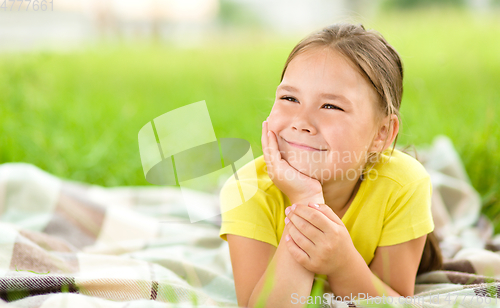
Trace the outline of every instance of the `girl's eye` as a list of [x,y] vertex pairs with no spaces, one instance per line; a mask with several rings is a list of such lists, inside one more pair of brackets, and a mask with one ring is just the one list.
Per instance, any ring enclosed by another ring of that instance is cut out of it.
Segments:
[[341,109],[341,108],[331,104],[326,104],[323,106],[331,106],[331,108],[325,108],[328,109],[337,109],[343,111],[343,109]]
[[[337,106],[330,104],[326,104],[322,106],[328,106],[330,107],[325,109],[334,109],[332,110],[338,109],[336,110],[344,111],[343,109]],[[288,96],[284,96],[280,98],[283,100],[286,100],[292,102],[298,102],[298,100],[292,97]]]
[[298,102],[295,98],[287,96],[284,96],[280,99],[289,101],[294,102]]

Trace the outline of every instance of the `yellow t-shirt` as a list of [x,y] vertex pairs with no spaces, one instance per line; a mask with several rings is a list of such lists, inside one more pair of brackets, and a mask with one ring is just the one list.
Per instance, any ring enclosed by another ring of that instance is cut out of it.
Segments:
[[[349,232],[354,245],[365,261],[369,265],[378,246],[390,246],[417,238],[433,231],[434,227],[431,211],[431,195],[432,189],[430,177],[423,166],[415,159],[407,154],[395,149],[390,158],[391,148],[382,153],[380,162],[365,176],[354,199],[344,215],[341,219]],[[289,198],[276,187],[265,170],[265,162],[262,155],[237,171],[239,185],[235,181],[234,175],[228,179],[222,189],[220,194],[222,217],[222,222],[219,236],[226,241],[226,234],[232,234],[254,239],[265,242],[277,247],[281,238],[285,225],[285,208],[291,205]],[[230,203],[229,192],[245,182],[250,183],[251,175],[255,176],[255,171],[250,171],[255,165],[257,181],[251,182],[258,185],[256,194],[240,205],[226,211]]]

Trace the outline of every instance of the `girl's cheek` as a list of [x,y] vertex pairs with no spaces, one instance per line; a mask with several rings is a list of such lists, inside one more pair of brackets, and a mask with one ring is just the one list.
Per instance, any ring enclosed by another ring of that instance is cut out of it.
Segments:
[[278,104],[275,103],[272,109],[268,118],[268,120],[270,127],[273,126],[279,126],[283,120],[287,117],[287,111]]
[[276,103],[271,110],[271,111],[268,117],[268,121],[274,120],[272,119],[276,116],[275,115],[277,112]]
[[277,125],[277,117],[275,115],[276,113],[272,111],[271,112],[267,119],[268,125],[268,129],[274,131],[272,132],[276,132],[275,129]]

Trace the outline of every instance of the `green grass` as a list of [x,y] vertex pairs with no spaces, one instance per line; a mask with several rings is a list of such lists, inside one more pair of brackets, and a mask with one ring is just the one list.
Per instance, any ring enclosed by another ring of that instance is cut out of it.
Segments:
[[[149,185],[144,178],[138,148],[137,134],[141,127],[152,119],[175,108],[202,100],[206,100],[217,138],[243,138],[250,141],[255,156],[261,155],[260,141],[261,123],[270,112],[282,67],[290,50],[300,38],[286,39],[250,34],[235,40],[214,40],[211,44],[195,49],[181,49],[166,45],[132,44],[116,47],[104,45],[70,53],[39,52],[16,54],[0,54],[0,162],[29,162],[60,177],[107,186],[126,185]],[[462,159],[473,184],[483,197],[484,211],[495,223],[500,233],[500,127],[496,118],[500,113],[500,56],[500,19],[493,16],[474,16],[464,12],[435,10],[426,12],[395,12],[364,24],[380,31],[401,54],[405,65],[405,89],[402,106],[402,127],[398,144],[429,145],[435,135],[444,134],[451,138]]]

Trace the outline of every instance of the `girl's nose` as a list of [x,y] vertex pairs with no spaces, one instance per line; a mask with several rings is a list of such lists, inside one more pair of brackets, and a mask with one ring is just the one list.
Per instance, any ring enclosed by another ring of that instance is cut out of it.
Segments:
[[294,130],[307,132],[311,134],[316,134],[316,129],[314,125],[307,119],[307,116],[297,116],[294,120],[292,124],[292,127]]

